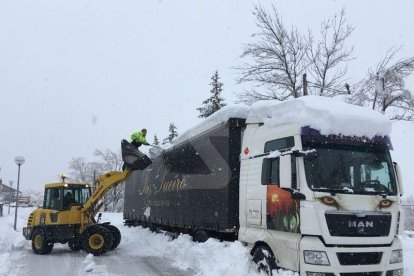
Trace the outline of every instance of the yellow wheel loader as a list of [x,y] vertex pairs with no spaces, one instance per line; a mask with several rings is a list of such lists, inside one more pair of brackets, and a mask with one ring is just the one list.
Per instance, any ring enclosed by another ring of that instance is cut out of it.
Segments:
[[103,254],[109,250],[115,249],[119,244],[121,240],[121,233],[116,227],[108,223],[99,223],[100,217],[100,213],[97,220],[95,218],[103,204],[101,200],[110,189],[127,180],[134,170],[141,170],[151,164],[151,160],[137,149],[125,140],[121,141],[122,157],[124,162],[123,171],[113,171],[100,176],[95,181],[96,187],[92,192],[90,184],[68,183],[62,177],[62,182],[58,183],[45,184],[45,190],[43,208],[38,208],[29,215],[27,226],[23,228],[23,234],[26,239],[32,241],[32,249],[35,254],[47,254],[51,252],[55,243],[68,243],[70,249],[77,251],[82,249],[88,253],[98,256]]

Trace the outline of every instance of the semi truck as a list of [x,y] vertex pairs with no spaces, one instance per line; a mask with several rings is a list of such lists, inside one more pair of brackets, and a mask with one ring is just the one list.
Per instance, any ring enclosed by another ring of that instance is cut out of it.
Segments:
[[[267,107],[251,107],[247,112],[231,111],[230,107],[215,114],[175,142],[173,146],[165,150],[144,170],[134,172],[127,182],[125,195],[124,220],[126,225],[146,227],[191,235],[196,242],[203,242],[210,238],[242,242],[251,250],[252,260],[257,263],[259,269],[271,274],[274,269],[283,268],[295,271],[308,276],[403,275],[403,265],[402,246],[398,236],[403,231],[400,212],[400,199],[403,189],[399,166],[391,159],[390,151],[392,147],[386,120],[359,108],[311,97],[287,103],[282,103]],[[316,101],[324,101],[315,108],[308,107]],[[323,117],[308,118],[316,113]],[[364,114],[352,117],[352,112]],[[342,111],[334,110],[339,106]],[[297,108],[306,109],[299,112]]]

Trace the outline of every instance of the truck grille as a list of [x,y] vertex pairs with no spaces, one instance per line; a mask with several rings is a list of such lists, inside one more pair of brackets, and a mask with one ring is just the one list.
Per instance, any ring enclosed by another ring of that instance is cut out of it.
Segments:
[[326,212],[325,216],[327,223],[328,228],[331,236],[338,236],[361,237],[371,237],[388,236],[390,231],[392,214],[390,213],[370,212],[358,213],[337,211]]
[[379,264],[381,261],[382,256],[383,252],[366,252],[362,253],[337,253],[337,256],[339,261],[341,265],[366,265]]

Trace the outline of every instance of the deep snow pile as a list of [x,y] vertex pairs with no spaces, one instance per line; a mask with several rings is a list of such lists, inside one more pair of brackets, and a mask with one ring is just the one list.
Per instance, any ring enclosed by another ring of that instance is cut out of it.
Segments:
[[[196,272],[199,275],[260,275],[251,261],[248,249],[239,242],[234,242],[224,243],[211,239],[204,243],[194,243],[189,235],[179,235],[178,238],[174,239],[167,235],[154,233],[149,230],[138,227],[134,227],[130,228],[122,226],[122,216],[119,214],[113,214],[105,213],[103,219],[109,220],[120,228],[122,233],[122,239],[121,246],[123,254],[142,257],[158,257],[170,259],[174,262],[174,265],[183,270],[189,269]],[[280,275],[294,275],[291,271],[280,271]]]
[[208,130],[217,125],[225,122],[230,118],[240,118],[247,119],[247,122],[263,122],[265,126],[272,126],[284,124],[294,124],[300,127],[307,126],[319,130],[322,135],[335,134],[340,134],[348,136],[365,136],[371,138],[377,135],[382,136],[389,135],[391,131],[391,123],[385,116],[378,112],[365,107],[358,106],[345,103],[344,97],[338,97],[332,98],[316,96],[306,96],[281,102],[277,101],[265,101],[256,103],[251,106],[240,105],[232,105],[226,106],[201,122],[196,126],[188,130],[172,141],[174,145],[178,144],[188,139],[196,136]]

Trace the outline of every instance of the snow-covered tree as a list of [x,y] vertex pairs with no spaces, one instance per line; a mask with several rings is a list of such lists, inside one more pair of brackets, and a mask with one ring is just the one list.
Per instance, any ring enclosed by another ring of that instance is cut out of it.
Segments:
[[169,127],[169,131],[168,140],[170,142],[176,137],[178,136],[177,128],[174,123],[170,123]]
[[257,101],[274,99],[282,101],[292,97],[296,98],[303,95],[302,90],[303,86],[302,79],[303,74],[307,71],[313,79],[309,79],[310,94],[316,94],[326,96],[332,96],[346,92],[341,84],[346,72],[346,67],[342,66],[345,61],[349,60],[353,48],[346,48],[345,42],[350,36],[353,30],[352,26],[347,24],[344,10],[338,15],[322,23],[320,32],[321,40],[315,40],[310,29],[306,36],[301,34],[295,26],[287,28],[275,6],[270,13],[260,6],[256,6],[254,12],[258,32],[252,35],[254,41],[246,45],[240,58],[248,58],[248,62],[243,63],[238,69],[241,75],[238,79],[238,83],[247,82],[252,84],[252,88],[239,94],[239,101],[249,104]]
[[210,83],[211,87],[211,91],[210,89],[211,96],[202,103],[203,106],[197,109],[200,113],[199,117],[204,118],[208,117],[226,105],[227,104],[223,103],[224,99],[221,97],[221,93],[223,89],[223,83],[219,81],[220,77],[219,76],[218,70],[217,69],[212,77],[211,76],[212,82]]
[[[96,150],[94,151],[94,155],[99,159],[97,160],[88,162],[82,157],[73,158],[69,165],[71,181],[85,183],[92,183],[96,177],[110,171],[121,170],[122,164],[122,158],[120,153],[116,153],[108,149],[106,151]],[[122,210],[123,206],[123,200],[125,187],[124,183],[120,184],[106,195],[103,200],[103,206],[105,211],[114,211],[118,212]]]
[[414,71],[414,57],[406,58],[395,60],[395,56],[400,49],[390,48],[387,52],[384,58],[380,61],[375,69],[370,69],[366,78],[353,87],[356,92],[349,101],[357,104],[369,106],[373,109],[389,115],[390,119],[403,120],[414,120],[414,98],[410,91],[405,85],[405,81]]
[[[69,178],[74,182],[84,183],[86,182],[91,183],[93,180],[93,170],[94,170],[91,163],[86,161],[85,158],[81,157],[76,157],[71,160],[69,164],[70,173],[69,174]],[[59,180],[61,180],[61,178],[59,175]]]
[[157,146],[160,144],[159,140],[157,136],[158,135],[154,135],[153,144]]

